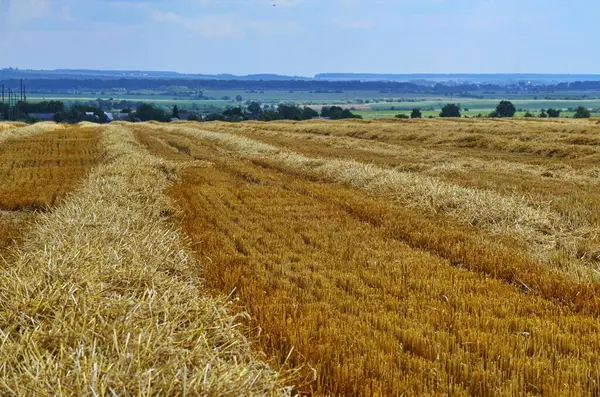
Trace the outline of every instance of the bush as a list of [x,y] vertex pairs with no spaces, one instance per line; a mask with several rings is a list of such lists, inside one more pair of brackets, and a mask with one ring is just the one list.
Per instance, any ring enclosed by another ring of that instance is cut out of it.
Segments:
[[440,117],[447,118],[451,118],[455,117],[457,118],[461,117],[461,110],[460,105],[456,104],[446,104],[442,109],[440,115]]
[[321,111],[321,116],[330,118],[331,120],[346,119],[354,118],[358,119],[362,119],[362,116],[354,114],[350,110],[342,108],[338,106],[332,106],[330,107],[324,106]]
[[224,121],[225,119],[225,118],[222,114],[216,113],[211,113],[204,117],[205,121]]
[[268,122],[269,121],[279,120],[280,116],[278,112],[274,110],[266,110],[260,115],[259,120]]
[[394,117],[396,118],[401,119],[409,119],[409,116],[405,114],[398,114]]
[[410,117],[414,119],[417,118],[422,118],[422,113],[419,108],[414,108],[416,109],[413,109]]
[[143,121],[153,121],[166,122],[170,121],[170,118],[164,110],[157,108],[152,104],[145,103],[138,106],[135,112],[135,117]]
[[495,116],[492,117],[502,117],[500,118],[509,117],[513,117],[516,112],[516,109],[514,105],[510,101],[502,100],[497,106],[495,112]]
[[27,115],[24,121],[29,124],[33,124],[37,123],[41,121],[39,118]]
[[586,108],[582,106],[579,106],[576,110],[574,116],[572,117],[577,118],[590,118],[591,116],[591,111]]
[[319,113],[315,110],[309,107],[305,106],[302,111],[302,116],[304,120],[309,120],[316,117],[319,117]]

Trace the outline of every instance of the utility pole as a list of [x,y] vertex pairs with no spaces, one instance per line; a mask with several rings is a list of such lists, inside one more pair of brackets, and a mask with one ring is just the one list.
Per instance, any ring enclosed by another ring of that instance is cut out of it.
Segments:
[[15,121],[16,119],[15,109],[16,95],[17,97],[16,91],[12,90],[11,89],[10,95],[11,99],[10,102],[11,118],[10,116],[11,121]]
[[12,91],[9,87],[8,92],[8,120],[11,121],[12,119],[12,108],[11,103]]

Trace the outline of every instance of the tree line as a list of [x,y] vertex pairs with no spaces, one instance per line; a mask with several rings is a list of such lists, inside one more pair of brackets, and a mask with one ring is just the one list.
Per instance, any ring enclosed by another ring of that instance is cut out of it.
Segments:
[[[321,117],[333,120],[355,118],[362,118],[362,116],[354,114],[350,110],[342,108],[338,106],[328,106],[322,107],[321,113],[307,106],[302,107],[292,104],[280,104],[276,107],[267,105],[262,106],[257,102],[251,102],[245,107],[239,106],[227,109],[221,112],[213,112],[203,117],[197,114],[190,114],[187,119],[189,121],[215,121],[238,122],[252,120],[262,121],[289,120],[301,121]],[[174,106],[172,112],[168,113],[163,109],[158,108],[151,104],[144,103],[135,110],[131,112],[130,121],[153,121],[168,122],[172,119],[180,119],[180,111],[177,105]]]
[[[308,106],[301,107],[294,104],[280,104],[276,106],[262,105],[257,102],[251,102],[246,107],[240,106],[227,109],[221,112],[214,112],[205,116],[191,113],[185,118],[190,121],[218,121],[237,122],[249,120],[269,121],[280,120],[292,120],[301,121],[321,117],[333,120],[363,117],[339,106],[324,106],[319,112]],[[32,116],[37,113],[54,113],[53,120],[59,123],[76,123],[84,121],[103,123],[108,121],[108,115],[101,106],[94,106],[82,104],[73,105],[68,107],[61,101],[46,101],[38,103],[19,102],[18,106],[21,112],[25,116],[24,121],[35,122],[40,121]],[[135,109],[127,108],[120,109],[119,113],[127,115],[126,121],[135,122],[152,121],[169,122],[175,119],[180,119],[182,111],[176,105],[169,111],[149,103],[141,103]]]
[[256,102],[251,102],[245,109],[240,106],[226,110],[221,113],[213,113],[208,115],[203,119],[206,121],[228,121],[233,122],[249,120],[267,121],[284,120],[294,120],[299,121],[304,120],[308,120],[319,117],[326,118],[331,120],[348,119],[359,119],[363,117],[355,114],[349,110],[338,106],[323,106],[320,112],[306,106],[302,107],[292,104],[279,104],[276,108],[268,105],[262,106]]
[[[275,90],[286,91],[291,90],[323,92],[367,91],[446,94],[456,94],[472,92],[504,91],[549,92],[578,91],[600,91],[600,81],[588,81],[566,82],[555,84],[549,84],[531,85],[524,82],[512,84],[499,84],[485,83],[481,84],[469,83],[452,84],[387,81],[370,81],[350,80],[338,81],[316,80],[215,80],[173,79],[141,79],[137,78],[109,79],[76,79],[72,78],[50,79],[38,79],[27,79],[27,87],[32,92],[47,92],[77,90],[89,90],[98,91],[116,89],[124,89],[128,91],[144,90],[163,91],[171,87],[187,87],[194,90],[204,89],[211,90]],[[4,81],[6,87],[18,87],[20,83],[16,78]]]
[[[488,114],[487,117],[492,118],[511,118],[515,116],[517,110],[513,103],[504,99],[503,101],[499,102],[495,110]],[[443,106],[438,116],[442,118],[458,118],[462,116],[462,109],[460,104],[450,103]],[[548,108],[550,109],[541,109],[540,113],[537,117],[542,118],[559,118],[562,111],[559,109]],[[575,110],[573,118],[591,118],[591,111],[583,106],[579,106]],[[410,118],[422,118],[422,113],[420,109],[416,108],[412,110]],[[526,111],[524,117],[529,118],[535,117],[530,111]],[[400,114],[395,117],[398,118],[409,118],[409,116],[405,114]],[[482,115],[478,115],[478,117],[483,117]]]

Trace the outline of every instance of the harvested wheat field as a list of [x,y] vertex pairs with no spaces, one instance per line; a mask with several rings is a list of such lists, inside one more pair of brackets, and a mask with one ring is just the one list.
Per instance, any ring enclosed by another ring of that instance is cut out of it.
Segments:
[[100,159],[97,145],[98,127],[75,126],[71,127],[58,126],[52,123],[46,123],[30,126],[14,123],[0,123],[0,255],[5,255],[12,244],[20,238],[39,212],[47,210],[59,203],[84,178],[86,174]]
[[0,226],[6,254],[0,269],[0,394],[22,396],[232,395],[401,396],[598,396],[600,390],[600,125],[591,120],[418,120],[356,121],[333,122],[159,123],[62,126],[43,124],[31,127],[16,124],[0,128]]

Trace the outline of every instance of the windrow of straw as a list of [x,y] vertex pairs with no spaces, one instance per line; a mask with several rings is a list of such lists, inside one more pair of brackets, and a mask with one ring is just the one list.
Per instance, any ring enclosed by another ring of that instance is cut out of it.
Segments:
[[575,169],[572,165],[551,163],[547,164],[531,164],[495,158],[467,156],[462,152],[457,152],[449,148],[432,149],[422,145],[405,142],[397,144],[362,139],[341,135],[322,135],[313,133],[297,132],[294,125],[284,125],[271,129],[269,125],[253,123],[212,123],[203,125],[203,129],[220,132],[235,132],[254,139],[284,142],[286,146],[293,142],[302,147],[310,146],[329,147],[337,149],[351,149],[346,152],[348,157],[355,156],[359,153],[372,154],[371,160],[382,158],[403,163],[406,167],[437,176],[445,172],[479,172],[496,173],[501,172],[528,176],[536,178],[550,177],[555,181],[562,181],[583,184],[600,184],[600,166],[583,169]]
[[[233,133],[302,154],[309,157],[348,159],[417,174],[432,176],[449,184],[478,190],[491,191],[503,196],[514,196],[524,198],[530,203],[541,203],[547,210],[560,215],[566,236],[558,240],[561,244],[546,257],[545,265],[567,271],[577,278],[584,277],[598,278],[599,251],[600,202],[597,194],[600,172],[599,164],[587,158],[569,159],[549,158],[537,155],[511,155],[501,151],[480,150],[475,148],[456,148],[412,142],[387,143],[376,140],[360,139],[338,133],[353,124],[341,121],[331,123],[339,129],[313,122],[263,124],[251,122],[247,123],[205,123],[202,128],[211,131]],[[502,133],[495,129],[493,124],[482,122],[478,128],[483,134]],[[512,127],[514,136],[519,131],[528,135],[531,123],[522,122]],[[455,128],[447,131],[448,139],[460,132],[462,122],[447,121]],[[586,123],[545,123],[552,129],[556,124],[577,128],[582,131]],[[387,128],[387,122],[369,124],[370,131]],[[404,123],[397,133],[401,134],[414,128],[414,123]],[[548,131],[556,139],[564,132]],[[419,123],[426,130],[432,127],[427,123]],[[589,133],[591,139],[595,135],[593,129]],[[439,127],[448,129],[447,124],[438,125]],[[535,146],[538,139],[527,144]],[[568,230],[577,231],[569,236]],[[331,130],[331,135],[324,135]]]
[[[348,120],[337,122],[324,122],[314,121],[302,122],[280,121],[268,124],[268,129],[273,131],[282,130],[332,136],[349,136],[365,140],[376,140],[391,143],[417,142],[424,145],[432,145],[483,150],[493,150],[507,154],[512,153],[543,156],[547,158],[564,159],[584,159],[597,162],[600,157],[600,149],[598,145],[600,130],[596,120],[569,120],[565,119],[537,120],[511,119],[432,119],[415,120]],[[258,122],[252,122],[247,124],[257,126]]]
[[0,122],[0,132],[5,131],[10,129],[22,127],[27,125],[26,123],[18,122]]
[[[62,128],[66,128],[62,125],[49,122],[45,122],[43,123],[37,123],[32,125],[24,126],[17,124],[6,124],[8,127],[4,128],[0,128],[0,144],[10,139],[16,139],[31,136],[36,134],[50,131]],[[4,125],[4,124],[0,124],[0,126]]]
[[25,243],[18,249],[14,263],[3,264],[0,270],[0,394],[25,396],[86,395],[100,396],[149,395],[289,395],[289,390],[281,387],[279,375],[253,356],[248,343],[236,329],[237,317],[229,314],[226,300],[207,297],[200,281],[200,270],[189,254],[179,232],[167,220],[173,210],[163,191],[176,176],[176,166],[169,162],[155,158],[142,148],[124,124],[117,124],[104,128],[101,139],[105,162],[91,173],[86,184],[74,192],[66,202],[51,213],[43,215]]
[[574,230],[574,226],[543,204],[530,201],[519,196],[507,196],[491,191],[463,187],[443,181],[438,178],[346,160],[307,157],[298,153],[243,137],[227,133],[218,133],[181,126],[167,128],[189,134],[202,139],[216,141],[242,157],[260,161],[267,160],[277,162],[300,172],[309,173],[332,181],[368,191],[380,197],[396,200],[419,209],[448,215],[489,232],[515,237],[527,244],[532,250],[543,258],[558,247],[566,247],[570,250],[575,250],[576,245],[585,231]]
[[293,172],[290,167],[240,158],[223,151],[223,144],[184,133],[135,126],[136,137],[155,155],[181,162],[200,159],[214,163],[210,168],[187,167],[180,181],[167,190],[181,210],[177,217],[199,258],[207,258],[204,269],[207,285],[226,294],[233,289],[262,332],[260,340],[269,353],[308,370],[295,382],[301,391],[334,396],[504,396],[527,395],[575,396],[597,395],[600,375],[597,364],[600,345],[597,317],[599,305],[592,288],[573,281],[523,258],[517,245],[441,216],[405,207],[354,188]]

